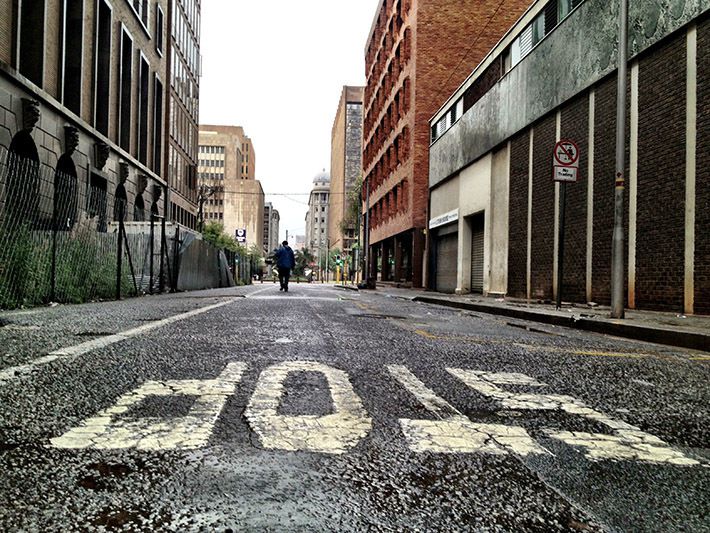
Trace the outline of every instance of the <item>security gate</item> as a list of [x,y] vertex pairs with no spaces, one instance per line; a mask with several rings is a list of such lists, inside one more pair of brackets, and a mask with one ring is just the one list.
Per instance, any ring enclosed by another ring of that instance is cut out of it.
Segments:
[[484,269],[484,214],[475,215],[471,220],[472,227],[471,250],[471,292],[479,293],[483,293]]
[[458,246],[458,233],[456,223],[438,230],[437,241],[436,272],[436,288],[437,292],[453,293],[457,285],[457,268]]

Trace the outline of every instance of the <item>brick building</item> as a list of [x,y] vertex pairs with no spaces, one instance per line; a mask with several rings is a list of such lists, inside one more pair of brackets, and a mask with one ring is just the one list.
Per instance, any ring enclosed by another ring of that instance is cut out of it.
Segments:
[[234,236],[237,229],[246,230],[246,243],[250,248],[253,244],[262,250],[264,235],[264,193],[260,182],[255,179],[255,153],[251,139],[245,135],[243,127],[237,126],[199,125],[198,174],[199,182],[205,194],[202,199],[205,222],[215,221],[223,224],[226,233]]
[[382,0],[377,10],[365,50],[367,84],[364,97],[363,158],[364,188],[369,190],[369,268],[371,277],[376,275],[379,263],[381,280],[411,281],[414,286],[422,286],[424,275],[424,255],[427,215],[429,136],[428,120],[528,6],[529,0]]
[[[567,185],[562,296],[566,301],[610,303],[611,255],[614,204],[618,7],[603,0],[540,0],[534,4],[431,120],[429,229],[432,236],[432,288],[461,292],[476,291],[545,300],[556,298],[560,186],[552,181],[552,153],[556,140],[571,139],[580,147],[579,181]],[[668,0],[660,10],[654,3],[631,2],[629,17],[629,73],[628,78],[626,226],[627,307],[710,314],[710,103],[710,5],[704,0]]]
[[[145,221],[151,211],[162,214],[165,195],[164,148],[166,107],[165,82],[167,78],[168,26],[165,14],[168,10],[168,0],[133,2],[34,0],[22,1],[0,0],[0,161],[9,168],[7,174],[34,205],[36,227],[57,217],[58,197],[68,201],[71,214],[61,212],[63,229],[72,228],[79,211],[101,232],[107,231],[108,223],[122,211],[127,220]],[[19,193],[4,189],[3,210],[9,208],[8,198]],[[19,161],[28,161],[30,169],[25,174],[16,172]],[[126,210],[116,208],[120,203]]]
[[[173,220],[192,229],[197,228],[197,152],[199,121],[200,35],[200,0],[170,0],[168,18],[170,22],[170,50],[167,56],[169,76],[168,106],[169,112],[167,153],[168,171],[170,191],[170,214]],[[144,5],[151,3],[143,0],[132,3]]]
[[342,91],[331,134],[331,151],[330,190],[328,212],[328,226],[329,244],[331,249],[339,249],[346,255],[350,255],[351,247],[357,242],[356,225],[355,219],[349,224],[344,224],[349,205],[348,196],[362,172],[362,109],[363,87],[344,86]]

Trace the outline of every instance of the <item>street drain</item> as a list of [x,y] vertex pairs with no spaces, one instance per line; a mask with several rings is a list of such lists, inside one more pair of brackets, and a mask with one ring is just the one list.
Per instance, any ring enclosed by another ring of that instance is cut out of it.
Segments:
[[100,337],[113,335],[115,333],[107,332],[100,332],[87,331],[83,332],[80,332],[75,334],[75,336],[84,337]]

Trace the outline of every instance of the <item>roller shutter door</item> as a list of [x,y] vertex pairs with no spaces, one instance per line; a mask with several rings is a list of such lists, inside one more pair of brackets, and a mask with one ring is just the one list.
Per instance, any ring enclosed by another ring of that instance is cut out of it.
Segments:
[[478,216],[473,219],[472,224],[471,255],[471,292],[478,293],[483,293],[484,267],[484,216]]
[[458,241],[458,231],[437,237],[436,287],[437,292],[453,293],[457,285],[457,263]]

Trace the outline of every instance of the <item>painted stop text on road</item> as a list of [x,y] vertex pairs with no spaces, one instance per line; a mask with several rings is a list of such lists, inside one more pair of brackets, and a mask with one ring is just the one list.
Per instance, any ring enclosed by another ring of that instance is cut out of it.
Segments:
[[[311,361],[290,361],[269,366],[260,373],[245,413],[247,424],[258,436],[262,447],[271,450],[333,454],[348,453],[370,434],[373,423],[346,372],[323,363]],[[242,377],[247,367],[245,362],[231,362],[214,379],[149,381],[120,397],[112,407],[101,411],[60,436],[50,440],[49,446],[62,449],[89,449],[188,450],[206,447],[228,398],[242,385]],[[550,428],[542,431],[543,436],[580,450],[590,461],[621,460],[681,466],[694,466],[702,464],[660,439],[628,423],[611,417],[570,396],[550,393],[546,384],[522,373],[488,372],[470,369],[446,368],[447,372],[472,390],[496,402],[503,411],[557,411],[587,419],[609,429],[604,433],[569,431]],[[477,453],[497,455],[554,455],[521,426],[475,422],[434,392],[404,365],[386,366],[387,376],[406,391],[432,416],[426,419],[399,418],[398,423],[407,446],[414,453],[439,453],[446,454]],[[332,412],[324,415],[284,415],[277,413],[289,375],[300,372],[313,372],[322,375],[328,386],[332,403]],[[188,397],[194,400],[186,414],[178,417],[121,417],[150,397]]]

